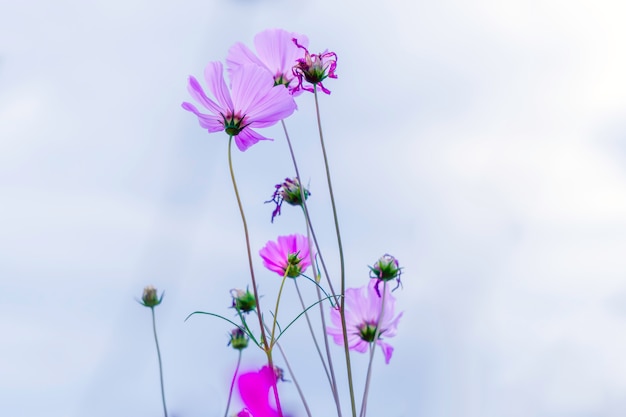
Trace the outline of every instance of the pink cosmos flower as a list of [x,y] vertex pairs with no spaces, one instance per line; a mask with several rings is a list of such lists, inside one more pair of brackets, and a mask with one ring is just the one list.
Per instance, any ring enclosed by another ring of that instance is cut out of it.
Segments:
[[238,386],[241,398],[246,407],[237,414],[238,417],[279,417],[279,413],[270,403],[270,398],[274,398],[273,391],[270,397],[271,391],[277,382],[277,377],[275,372],[269,366],[264,366],[259,372],[250,372],[241,374],[238,379]]
[[215,100],[208,97],[195,77],[190,76],[188,90],[193,98],[209,111],[208,115],[200,112],[193,104],[186,102],[182,103],[183,108],[195,114],[198,118],[200,126],[206,129],[209,133],[224,131],[229,135],[234,137],[236,144],[240,150],[244,151],[260,140],[273,140],[259,134],[253,129],[268,127],[291,115],[297,106],[290,94],[284,89],[274,89],[271,75],[264,68],[250,64],[243,65],[231,72],[231,90],[228,89],[223,77],[223,65],[219,62],[210,62],[204,72],[205,80]]
[[293,43],[292,38],[299,38],[302,45],[308,46],[308,38],[303,35],[286,31],[282,29],[269,29],[257,34],[254,39],[256,54],[242,43],[238,42],[229,49],[228,56],[226,61],[229,72],[234,70],[243,65],[250,64],[255,64],[265,68],[272,74],[274,81],[274,85],[284,85],[290,89],[294,89],[298,82],[292,70],[298,59],[303,57],[303,51]]
[[279,236],[277,241],[268,241],[259,253],[262,258],[265,267],[283,277],[285,275],[292,278],[296,278],[311,265],[310,258],[310,250],[308,240],[304,235],[297,234],[285,236]]
[[[385,300],[383,316],[381,321],[378,340],[374,340],[376,329],[381,313],[381,305],[382,299],[376,292],[375,283],[372,279],[368,285],[360,288],[350,288],[345,291],[346,322],[349,349],[363,353],[367,351],[370,344],[374,342],[382,348],[386,364],[390,361],[394,348],[382,340],[383,337],[395,337],[399,320],[403,312],[394,317],[395,305],[395,300],[389,289],[385,287]],[[330,313],[331,321],[334,327],[327,327],[327,333],[332,336],[336,344],[343,346],[343,336],[339,308],[333,308]]]
[[305,81],[314,85],[318,85],[323,92],[327,94],[331,93],[321,82],[327,78],[332,78],[336,79],[337,75],[335,74],[337,57],[336,53],[327,51],[319,54],[310,54],[307,48],[294,36],[293,41],[296,46],[304,51],[305,55],[304,58],[299,58],[296,65],[293,68],[293,73],[298,79],[298,85],[294,88],[294,92],[304,90],[314,92],[312,87],[303,85]]

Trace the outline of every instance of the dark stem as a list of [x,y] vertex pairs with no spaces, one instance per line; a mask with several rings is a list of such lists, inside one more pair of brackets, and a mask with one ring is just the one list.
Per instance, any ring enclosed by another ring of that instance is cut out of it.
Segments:
[[239,369],[241,361],[242,355],[242,349],[239,349],[238,359],[235,371],[232,380],[230,387],[229,394],[224,417],[228,417],[228,413],[232,397],[234,386]]

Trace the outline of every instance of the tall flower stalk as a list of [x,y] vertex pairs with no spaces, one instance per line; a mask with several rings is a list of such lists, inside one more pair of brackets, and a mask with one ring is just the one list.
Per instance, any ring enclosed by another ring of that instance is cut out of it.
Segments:
[[164,294],[158,297],[156,289],[152,286],[148,286],[144,288],[141,304],[151,309],[152,325],[153,332],[157,353],[159,368],[161,395],[164,416],[168,417],[165,397],[163,371],[161,355],[156,328],[155,307],[161,304]]

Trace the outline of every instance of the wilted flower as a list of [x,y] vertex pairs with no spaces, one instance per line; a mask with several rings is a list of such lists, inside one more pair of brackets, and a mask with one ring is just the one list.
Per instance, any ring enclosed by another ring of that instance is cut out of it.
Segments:
[[[345,293],[345,315],[349,349],[363,353],[367,351],[369,345],[374,342],[381,347],[385,358],[385,362],[389,363],[394,348],[382,340],[383,337],[392,337],[396,334],[398,322],[402,315],[401,313],[394,317],[395,305],[395,300],[390,291],[386,288],[384,311],[381,318],[381,308],[382,298],[378,296],[374,282],[370,281],[368,285],[360,288],[348,288]],[[332,336],[336,344],[343,346],[343,335],[339,308],[333,308],[330,313],[331,322],[335,327],[327,326],[327,333]],[[378,338],[374,340],[380,318],[380,328]]]
[[396,278],[397,284],[396,289],[401,284],[400,275],[401,277],[402,270],[397,259],[391,255],[385,253],[373,266],[369,266],[370,270],[370,278],[377,280],[375,288],[378,294],[378,289],[379,283],[391,280]]
[[310,54],[307,48],[298,41],[297,37],[292,40],[296,46],[304,50],[305,54],[304,58],[299,58],[293,69],[293,73],[298,79],[298,85],[294,88],[295,92],[301,89],[306,91],[315,92],[312,87],[304,85],[304,81],[314,85],[318,85],[324,93],[328,94],[332,93],[322,85],[322,81],[327,78],[338,78],[335,73],[337,57],[336,53],[326,51],[319,54]]
[[238,386],[241,398],[247,407],[236,416],[241,417],[279,417],[279,412],[270,405],[270,390],[276,385],[277,381],[276,372],[266,365],[259,372],[250,372],[241,374],[238,379]]
[[[266,201],[266,203],[273,202],[277,205],[272,214],[271,220],[273,223],[274,218],[281,213],[281,208],[283,201],[294,206],[302,206],[301,184],[296,176],[294,179],[286,178],[283,183],[276,185],[274,193],[271,200]],[[310,195],[309,190],[303,187],[302,191],[306,200]]]
[[280,29],[268,29],[257,34],[254,39],[256,54],[241,42],[238,42],[229,49],[226,61],[228,70],[231,71],[243,65],[250,64],[254,64],[263,67],[273,75],[274,85],[283,85],[292,90],[297,85],[297,80],[293,73],[292,69],[298,59],[302,57],[303,53],[301,49],[293,43],[292,38],[298,38],[304,46],[308,46],[308,40],[306,36]]
[[308,240],[305,236],[298,234],[284,236],[279,236],[276,242],[269,240],[259,253],[262,258],[265,267],[281,276],[287,276],[293,278],[297,277],[311,265],[310,258],[310,252]]
[[234,349],[239,350],[245,349],[248,345],[249,338],[241,328],[236,328],[231,331],[230,340],[228,344],[232,346]]
[[233,299],[232,306],[235,309],[244,313],[248,313],[255,310],[256,306],[256,301],[253,293],[252,293],[247,289],[244,291],[240,289],[231,289],[231,295]]
[[223,65],[219,62],[210,62],[207,66],[204,73],[209,89],[216,101],[209,98],[195,77],[191,76],[189,80],[188,90],[193,98],[205,107],[210,114],[201,113],[193,104],[186,102],[182,103],[183,108],[195,114],[198,118],[200,126],[207,129],[209,133],[225,131],[229,136],[233,136],[239,149],[244,151],[260,140],[272,140],[259,134],[252,129],[271,126],[292,114],[296,107],[294,100],[285,89],[274,89],[271,75],[265,69],[253,64],[242,65],[231,72],[231,92],[227,87],[223,77]]
[[147,307],[153,308],[161,303],[164,293],[159,297],[157,293],[157,289],[153,286],[150,285],[145,287],[143,291],[141,304]]

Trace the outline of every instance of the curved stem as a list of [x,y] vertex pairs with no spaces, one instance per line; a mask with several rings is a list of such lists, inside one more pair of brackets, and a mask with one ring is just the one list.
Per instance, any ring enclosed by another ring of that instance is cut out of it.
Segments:
[[157,335],[156,326],[155,321],[156,323],[155,316],[154,307],[151,307],[152,317],[153,330],[154,336],[157,352],[159,366],[159,370],[161,389],[161,394],[163,406],[164,416],[166,417],[168,416],[167,411],[164,390],[164,382],[162,368],[162,363],[159,345]]
[[239,349],[239,352],[238,359],[235,371],[231,382],[228,399],[226,407],[226,409],[224,417],[228,417],[228,413],[232,397],[233,391],[234,386],[239,369],[241,361],[242,355],[242,349]]
[[340,313],[342,326],[343,338],[347,372],[352,411],[353,417],[356,417],[356,408],[352,375],[350,355],[348,342],[347,329],[345,314],[345,270],[343,250],[339,225],[331,178],[327,156],[323,137],[319,107],[319,103],[317,90],[317,86],[315,83],[314,89],[315,106],[321,147],[323,155],[331,203],[333,214],[338,246],[340,262],[341,292]]
[[[232,162],[232,143],[233,135],[229,136],[228,153],[228,159],[231,178],[241,216],[244,229],[249,266],[253,290],[257,309],[257,313],[261,335],[261,342],[263,350],[265,351],[270,369],[274,369],[272,357],[271,348],[268,343],[262,318],[259,299],[254,272],[250,243],[249,234],[246,220],[236,182]],[[274,395],[279,417],[282,417],[282,413],[276,383],[275,381],[273,385],[274,391]]]
[[228,153],[228,158],[230,173],[234,190],[241,216],[244,229],[248,260],[254,296],[255,298],[257,314],[261,333],[261,342],[265,349],[269,349],[260,311],[261,311],[260,306],[259,299],[253,266],[249,235],[246,218],[243,209],[234,173],[232,161],[232,142],[233,136],[229,136]]
[[381,305],[380,314],[378,319],[374,336],[374,341],[370,343],[370,355],[364,391],[361,408],[360,417],[365,417],[366,413],[367,405],[367,399],[370,385],[372,369],[373,359],[375,351],[376,343],[380,335],[380,327],[383,320],[384,313],[385,301],[387,290],[387,283],[388,282],[384,281],[383,286],[383,293],[381,299]]

